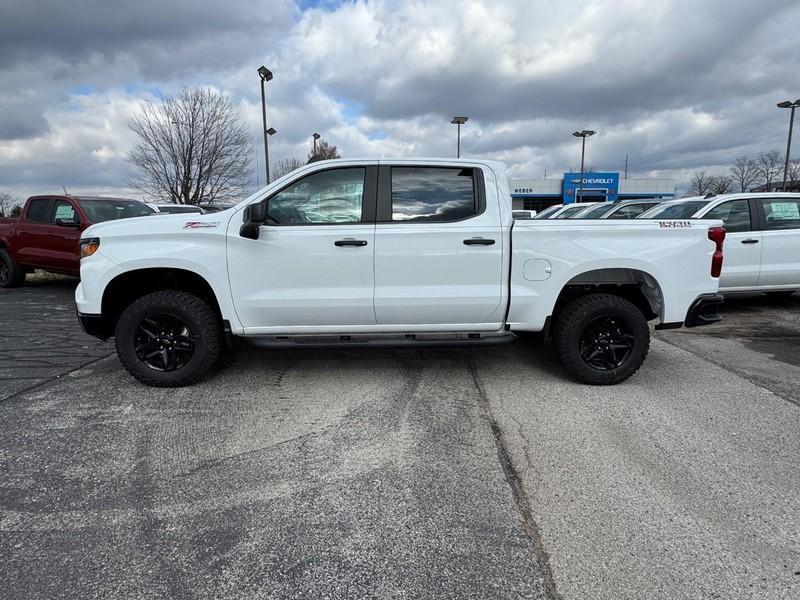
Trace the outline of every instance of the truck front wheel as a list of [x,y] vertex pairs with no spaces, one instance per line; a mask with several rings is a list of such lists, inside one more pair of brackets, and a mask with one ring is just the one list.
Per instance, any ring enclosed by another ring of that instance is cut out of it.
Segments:
[[0,248],[0,287],[5,288],[9,288],[18,286],[22,284],[25,278],[25,270],[19,265],[16,262],[5,249]]
[[147,385],[163,387],[175,387],[193,384],[213,369],[221,353],[223,338],[219,317],[207,303],[192,294],[179,291],[167,290],[148,294],[136,300],[127,307],[120,317],[116,327],[116,350],[122,364],[131,375]]
[[597,385],[610,385],[622,382],[635,373],[643,363],[649,349],[650,334],[647,322],[642,312],[637,306],[625,299],[611,294],[597,293],[578,297],[560,310],[555,323],[554,340],[557,355],[567,372],[579,382]]

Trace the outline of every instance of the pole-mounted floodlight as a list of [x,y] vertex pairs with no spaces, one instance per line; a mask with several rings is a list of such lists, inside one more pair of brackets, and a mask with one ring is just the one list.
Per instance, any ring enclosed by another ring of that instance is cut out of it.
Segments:
[[258,68],[258,72],[261,79],[267,82],[273,79],[273,75],[271,71],[262,65],[262,66]]
[[[266,183],[270,184],[269,163],[268,136],[274,134],[275,130],[271,128],[268,130],[266,123],[266,106],[265,83],[273,79],[273,73],[263,65],[257,69],[260,78],[262,109],[262,120],[263,136],[264,136]],[[268,133],[270,130],[274,133]]]
[[782,108],[791,108],[789,129],[785,159],[785,166],[784,170],[782,190],[786,192],[788,169],[790,158],[793,124],[795,109],[800,106],[800,99],[798,99],[793,102],[789,101],[784,101],[777,104],[777,107]]
[[581,166],[580,169],[579,193],[577,202],[582,202],[582,198],[584,174],[585,143],[587,138],[595,134],[596,132],[592,130],[587,130],[582,130],[573,132],[573,136],[582,138]]
[[313,156],[317,156],[317,140],[321,138],[320,134],[316,132],[312,134],[313,142]]
[[274,128],[270,127],[266,132],[269,136],[275,135],[277,132]]
[[468,117],[464,116],[454,116],[450,123],[457,125],[457,157],[460,158],[460,127],[468,121]]

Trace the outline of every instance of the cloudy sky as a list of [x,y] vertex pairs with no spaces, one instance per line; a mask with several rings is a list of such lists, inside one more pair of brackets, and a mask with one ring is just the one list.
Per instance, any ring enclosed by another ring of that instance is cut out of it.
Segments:
[[272,159],[306,156],[315,130],[347,156],[452,156],[455,152],[455,126],[448,124],[453,114],[470,116],[462,132],[462,154],[506,160],[511,176],[541,177],[545,171],[558,174],[579,165],[579,143],[569,134],[578,127],[598,130],[587,146],[587,163],[604,170],[621,170],[628,153],[633,176],[673,176],[686,181],[692,169],[725,170],[735,157],[785,147],[788,113],[775,107],[776,101],[800,98],[800,3],[795,0],[385,0],[370,1],[248,0],[0,0],[0,189],[21,196],[67,189],[72,193],[127,193],[132,169],[124,159],[134,140],[127,124],[142,102],[156,102],[186,86],[210,86],[228,95],[251,127],[255,153],[260,141],[260,97],[257,67],[264,63],[276,76],[268,86],[269,124],[279,130],[270,147]]

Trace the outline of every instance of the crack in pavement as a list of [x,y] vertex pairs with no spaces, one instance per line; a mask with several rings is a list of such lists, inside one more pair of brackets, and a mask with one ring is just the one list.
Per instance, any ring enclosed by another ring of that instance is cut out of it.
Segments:
[[523,482],[517,473],[502,439],[502,431],[492,413],[487,394],[478,374],[476,365],[473,358],[468,358],[468,367],[494,437],[498,455],[498,459],[519,511],[524,531],[532,542],[537,562],[542,572],[546,597],[550,600],[562,600],[556,588],[555,580],[550,565],[549,556],[545,548],[535,519],[532,510],[530,500],[525,490]]

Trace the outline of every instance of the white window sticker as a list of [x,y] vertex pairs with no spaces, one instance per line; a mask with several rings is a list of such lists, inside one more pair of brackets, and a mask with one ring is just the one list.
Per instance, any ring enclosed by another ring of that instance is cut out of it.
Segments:
[[66,204],[62,204],[57,206],[56,210],[55,219],[72,219],[74,216],[74,210],[72,206]]
[[800,219],[800,205],[796,202],[770,202],[770,213],[768,218],[783,220],[795,220]]

